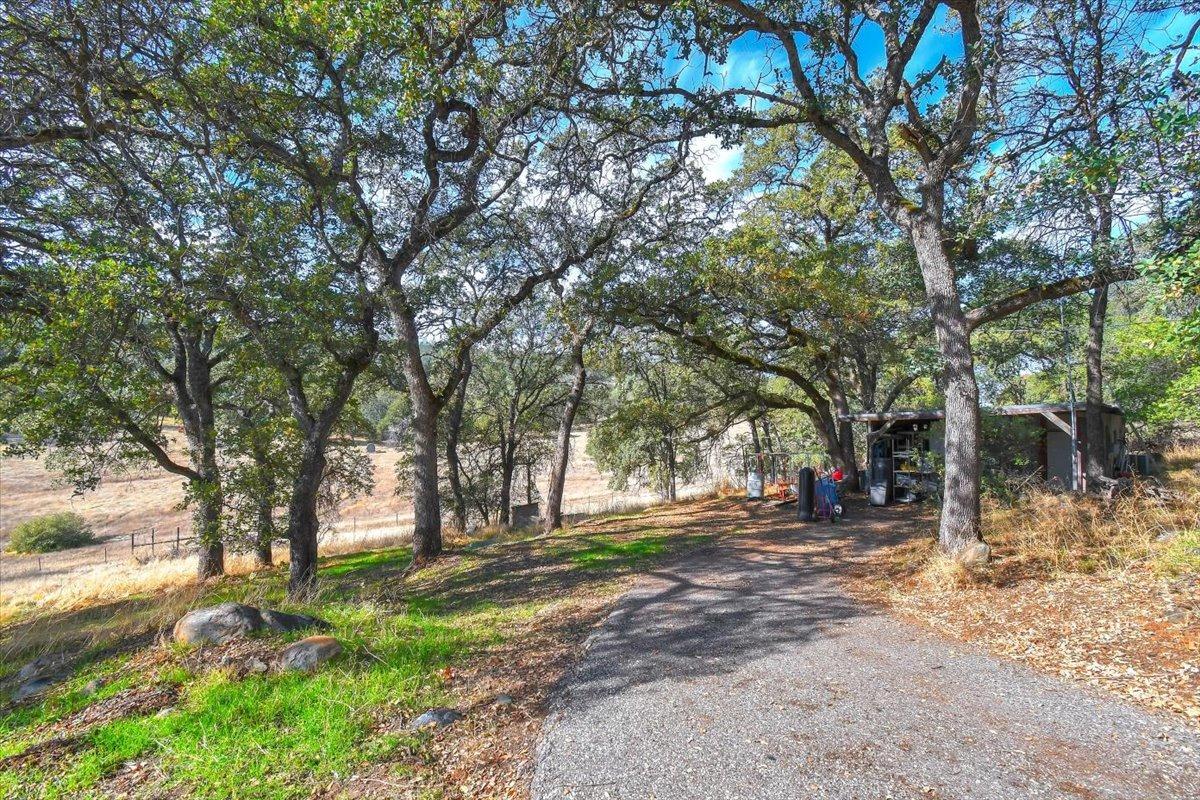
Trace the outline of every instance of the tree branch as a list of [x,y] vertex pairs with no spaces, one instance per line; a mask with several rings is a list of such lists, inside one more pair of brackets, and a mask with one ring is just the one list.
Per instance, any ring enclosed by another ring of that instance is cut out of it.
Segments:
[[973,331],[982,325],[1011,315],[1029,306],[1042,301],[1061,298],[1115,283],[1131,280],[1138,277],[1137,271],[1131,267],[1124,267],[1096,271],[1088,275],[1067,278],[1051,283],[1027,288],[985,305],[971,310],[966,313],[968,328]]

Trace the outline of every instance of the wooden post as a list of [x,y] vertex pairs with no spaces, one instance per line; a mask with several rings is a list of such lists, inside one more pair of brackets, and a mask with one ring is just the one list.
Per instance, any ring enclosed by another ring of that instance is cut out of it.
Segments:
[[156,531],[154,527],[151,527],[150,533],[151,543],[151,554],[153,559],[155,552],[155,537]]

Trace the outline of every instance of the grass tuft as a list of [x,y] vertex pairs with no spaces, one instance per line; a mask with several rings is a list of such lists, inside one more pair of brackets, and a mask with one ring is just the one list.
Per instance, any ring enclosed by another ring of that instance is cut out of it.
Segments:
[[1067,574],[1093,574],[1143,568],[1164,577],[1200,573],[1200,541],[1200,446],[1174,449],[1165,454],[1163,483],[1139,481],[1131,492],[1109,501],[1093,495],[1061,493],[1030,484],[1012,498],[983,497],[983,537],[992,548],[993,562],[983,569],[969,570],[938,551],[935,537],[906,543],[891,550],[887,570],[894,579],[912,580],[926,591],[945,592],[986,583],[1005,585],[1028,578],[1048,579]]
[[969,569],[953,557],[940,552],[932,552],[915,576],[920,587],[925,591],[936,594],[948,593],[977,583],[983,571]]
[[1169,539],[1156,555],[1152,562],[1153,571],[1162,577],[1175,578],[1186,575],[1200,574],[1200,528],[1181,532]]

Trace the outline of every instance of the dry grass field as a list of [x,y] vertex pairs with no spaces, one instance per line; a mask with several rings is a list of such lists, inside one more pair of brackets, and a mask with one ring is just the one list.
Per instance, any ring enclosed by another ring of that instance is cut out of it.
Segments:
[[[26,519],[55,511],[73,511],[81,515],[102,539],[116,539],[133,531],[154,526],[161,531],[173,531],[176,526],[187,528],[190,514],[180,506],[184,496],[184,485],[180,478],[151,467],[105,477],[96,490],[77,496],[48,469],[44,459],[0,458],[0,545],[7,544],[7,532]],[[338,510],[342,522],[357,519],[368,526],[410,513],[411,507],[407,496],[398,493],[396,467],[401,454],[396,447],[378,446],[375,452],[366,454],[373,467],[374,489],[370,494],[350,500]],[[575,439],[571,468],[567,478],[566,495],[569,503],[611,493],[606,480],[586,453],[586,433],[580,433]],[[535,475],[536,484],[543,486],[546,475]]]
[[[154,591],[191,579],[191,559],[177,558],[171,544],[177,528],[187,537],[190,513],[182,505],[184,486],[179,478],[151,468],[106,476],[95,490],[78,496],[49,469],[44,459],[0,458],[0,619],[11,617],[20,607],[35,603],[42,607],[71,608],[137,587],[143,591]],[[401,456],[398,448],[380,445],[366,455],[373,467],[373,492],[342,504],[321,544],[323,554],[348,553],[407,542],[411,523],[410,497],[399,492],[396,468]],[[32,517],[60,511],[78,512],[97,534],[98,544],[43,556],[20,556],[4,552],[11,528]],[[622,504],[643,504],[655,498],[644,492],[614,493],[586,451],[587,433],[576,435],[565,490],[564,510],[569,513],[597,513]],[[227,566],[234,574],[249,572],[253,564],[234,555]],[[147,548],[151,527],[161,545]],[[534,475],[535,484],[544,492],[546,475]],[[276,544],[276,559],[286,558],[286,547]],[[515,500],[524,500],[523,483],[518,483]],[[130,534],[137,535],[138,548],[130,549]]]

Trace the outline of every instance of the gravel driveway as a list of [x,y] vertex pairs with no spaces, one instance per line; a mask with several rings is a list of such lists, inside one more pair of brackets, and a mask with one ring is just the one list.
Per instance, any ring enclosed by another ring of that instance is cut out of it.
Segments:
[[[1131,798],[1200,798],[1200,734],[1176,722],[947,641],[852,600],[838,585],[843,562],[829,556],[830,525],[782,525],[764,538],[729,538],[641,579],[591,641],[575,675],[564,685],[540,745],[533,783],[533,798],[740,798],[944,798]],[[871,531],[870,521],[835,529]]]

